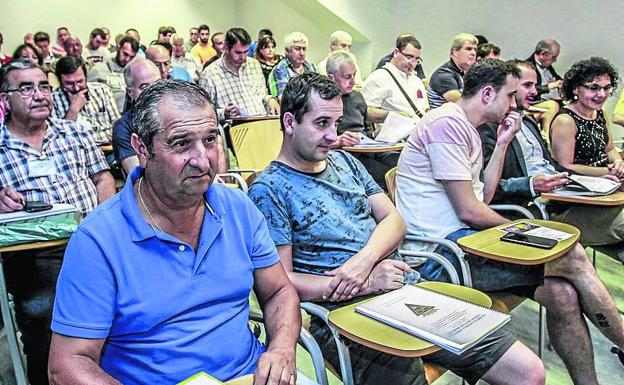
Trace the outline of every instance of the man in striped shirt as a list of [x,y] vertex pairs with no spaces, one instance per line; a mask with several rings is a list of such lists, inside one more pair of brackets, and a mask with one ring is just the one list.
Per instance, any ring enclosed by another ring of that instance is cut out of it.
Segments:
[[106,84],[86,82],[86,70],[84,62],[79,57],[67,56],[62,58],[57,62],[55,72],[61,84],[60,88],[52,94],[53,104],[52,117],[65,119],[88,125],[97,144],[111,143],[113,124],[120,116],[112,91]]
[[[50,203],[67,203],[76,207],[82,214],[86,214],[115,193],[114,182],[102,153],[97,147],[86,127],[78,123],[59,119],[49,119],[52,105],[50,85],[42,69],[28,60],[16,60],[0,69],[0,99],[7,107],[7,116],[0,127],[0,213],[22,210],[25,202],[38,200]],[[13,294],[18,324],[27,358],[28,379],[31,384],[47,384],[47,361],[51,334],[49,330],[56,277],[60,269],[64,246],[37,252],[6,253],[4,267],[8,290]]]

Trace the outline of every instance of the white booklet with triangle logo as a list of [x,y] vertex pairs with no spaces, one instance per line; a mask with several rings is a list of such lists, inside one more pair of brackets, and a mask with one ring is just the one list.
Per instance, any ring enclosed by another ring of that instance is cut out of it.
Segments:
[[392,291],[356,306],[355,310],[360,313],[433,343],[457,355],[462,353],[505,324],[510,321],[510,315],[417,286],[406,285],[402,288]]

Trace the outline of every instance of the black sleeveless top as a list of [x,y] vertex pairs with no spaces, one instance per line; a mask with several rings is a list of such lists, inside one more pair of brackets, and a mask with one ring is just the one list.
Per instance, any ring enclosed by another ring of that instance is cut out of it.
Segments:
[[596,167],[606,167],[609,162],[608,156],[605,152],[605,148],[609,140],[609,136],[605,118],[602,110],[598,111],[597,119],[592,120],[588,120],[582,117],[570,109],[563,107],[558,114],[565,114],[570,116],[575,122],[577,129],[575,140],[574,164],[579,164]]

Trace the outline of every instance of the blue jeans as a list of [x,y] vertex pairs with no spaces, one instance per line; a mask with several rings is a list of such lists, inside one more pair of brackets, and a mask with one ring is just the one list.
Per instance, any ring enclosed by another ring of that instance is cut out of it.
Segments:
[[[543,265],[526,266],[501,262],[465,253],[465,258],[469,264],[474,289],[489,292],[523,288],[532,288],[528,293],[532,293],[536,287],[543,283],[544,271]],[[450,278],[440,263],[428,260],[419,270],[424,280],[450,282]],[[461,278],[461,267],[455,255],[445,247],[439,246],[433,251],[448,259],[453,265]],[[472,229],[460,229],[448,235],[446,239],[456,243],[458,239],[478,232]],[[522,294],[528,292],[523,289]]]

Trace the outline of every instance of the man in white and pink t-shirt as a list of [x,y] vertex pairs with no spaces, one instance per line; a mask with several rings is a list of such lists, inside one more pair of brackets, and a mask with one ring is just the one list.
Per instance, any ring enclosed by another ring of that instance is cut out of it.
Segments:
[[[411,135],[398,163],[397,178],[397,205],[408,226],[408,233],[447,239],[453,241],[479,230],[510,222],[487,206],[494,194],[500,178],[506,149],[521,125],[520,116],[516,109],[515,94],[518,87],[519,72],[516,67],[498,60],[486,59],[474,65],[465,75],[463,95],[456,103],[449,102],[425,115]],[[581,245],[577,244],[572,250],[562,257],[542,265],[528,266],[510,264],[467,255],[474,287],[483,291],[508,290],[534,299],[546,307],[551,341],[576,383],[597,384],[595,369],[593,365],[591,340],[584,316],[597,326],[604,335],[621,348],[624,344],[624,330],[621,319],[612,299],[598,278]],[[476,128],[486,122],[499,122],[496,145],[487,167],[482,171],[482,150],[481,141]],[[425,262],[419,270],[423,278],[430,280],[448,280],[447,275],[436,262]],[[458,268],[457,258],[439,246],[435,251],[444,255]],[[427,249],[427,245],[421,244],[420,249]]]

